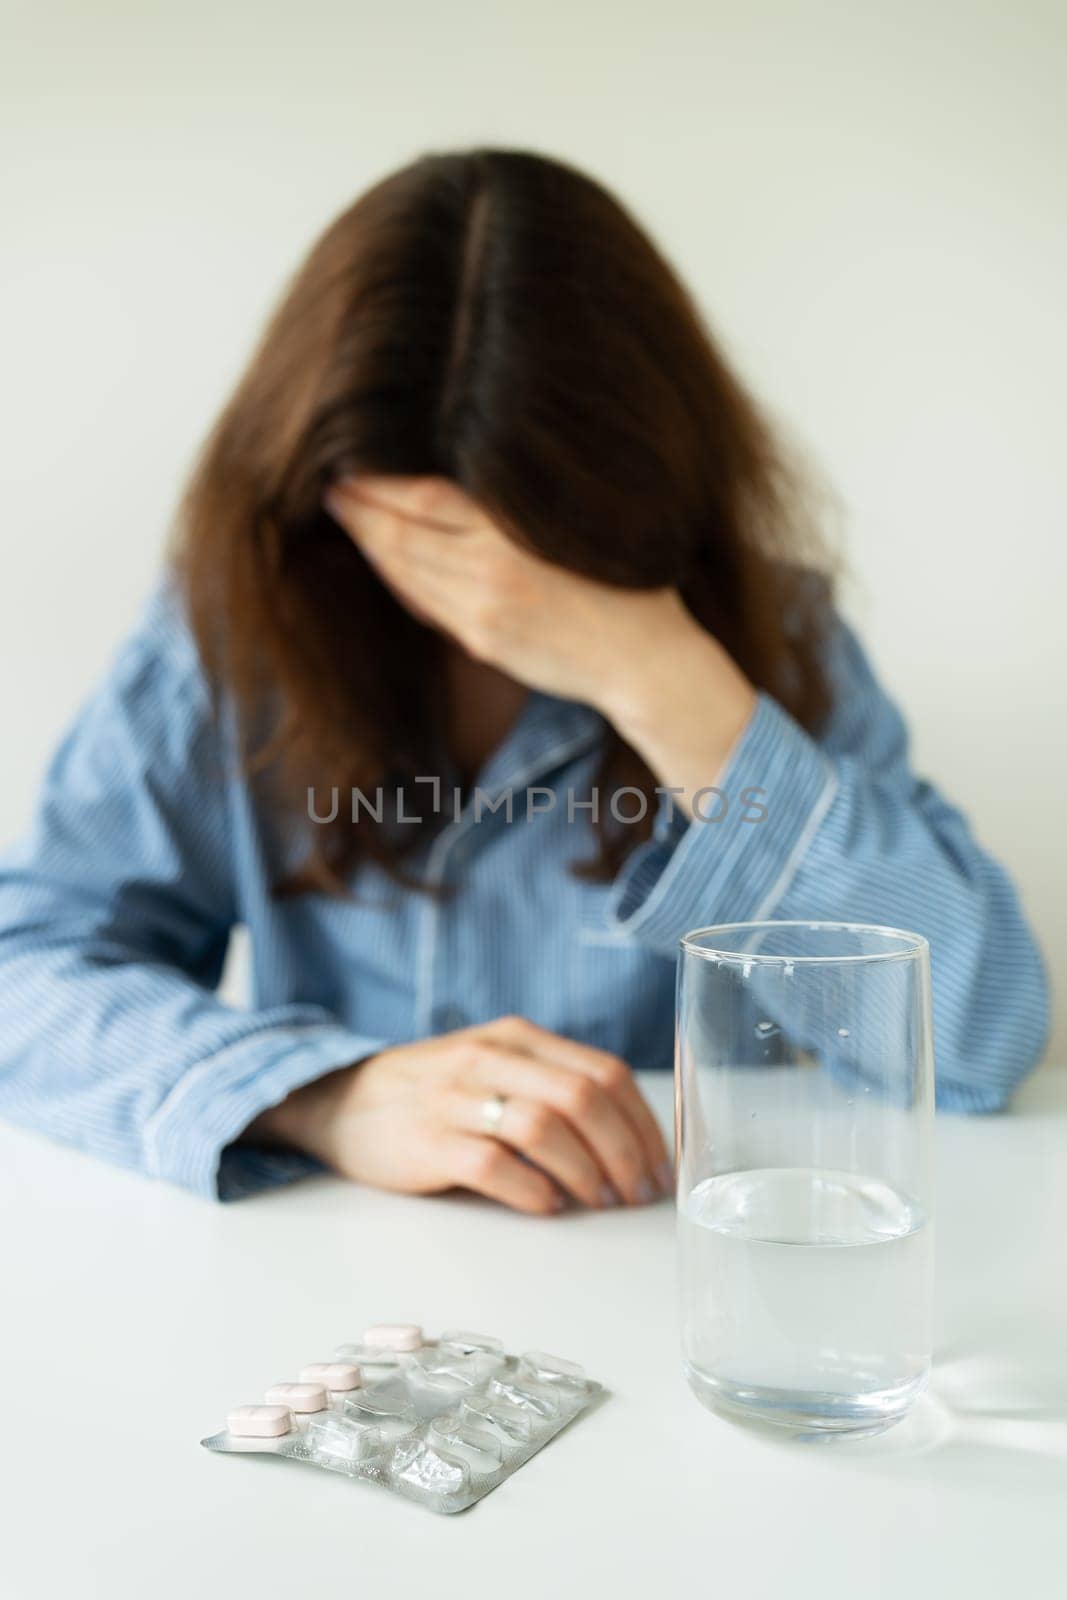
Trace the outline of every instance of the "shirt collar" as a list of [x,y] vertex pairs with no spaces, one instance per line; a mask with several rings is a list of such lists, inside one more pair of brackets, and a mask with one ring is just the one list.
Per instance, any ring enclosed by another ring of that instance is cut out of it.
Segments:
[[579,755],[594,749],[603,737],[605,723],[599,714],[587,705],[531,690],[515,723],[503,741],[492,753],[475,780],[475,786],[487,794],[495,795],[506,789],[521,789],[565,765]]

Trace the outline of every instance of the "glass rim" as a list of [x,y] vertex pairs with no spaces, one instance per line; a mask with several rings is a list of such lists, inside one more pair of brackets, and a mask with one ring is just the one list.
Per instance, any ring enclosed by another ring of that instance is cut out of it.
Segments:
[[[691,930],[679,938],[679,947],[684,954],[701,959],[742,963],[759,963],[769,966],[790,964],[821,965],[913,960],[929,952],[929,942],[925,937],[910,931],[882,925],[828,920],[769,919],[715,924]],[[905,947],[853,954],[765,954],[726,948],[698,942],[714,935],[725,935],[742,930],[752,933],[768,929],[801,929],[812,932],[863,933],[897,941]]]

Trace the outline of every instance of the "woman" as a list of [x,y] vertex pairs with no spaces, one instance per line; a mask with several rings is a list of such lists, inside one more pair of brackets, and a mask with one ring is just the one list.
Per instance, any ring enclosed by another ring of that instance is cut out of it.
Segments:
[[[466,1186],[529,1213],[652,1200],[670,1184],[666,1148],[630,1070],[670,1064],[675,941],[694,925],[771,916],[872,921],[921,930],[932,944],[940,1104],[977,1112],[1000,1107],[1043,1048],[1047,998],[1040,960],[1006,875],[974,842],[963,816],[909,770],[904,726],[812,570],[802,491],[766,421],[724,362],[671,270],[616,202],[586,177],[541,157],[493,150],[426,158],[380,183],[336,222],[311,252],[207,445],[182,507],[173,573],[53,760],[30,839],[7,856],[0,879],[0,1106],[9,1117],[210,1196],[233,1196],[326,1164],[360,1182],[419,1193]],[[253,1005],[232,1010],[213,994],[235,924],[251,930]]]

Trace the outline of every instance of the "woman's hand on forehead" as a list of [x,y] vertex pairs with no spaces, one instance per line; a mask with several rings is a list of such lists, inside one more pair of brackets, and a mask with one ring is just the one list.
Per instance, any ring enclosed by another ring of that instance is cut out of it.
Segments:
[[628,589],[595,581],[567,570],[520,546],[454,484],[438,478],[386,478],[344,479],[326,493],[324,503],[385,584],[418,619],[454,639],[468,654],[531,688],[594,706],[639,751],[655,775],[683,794],[679,803],[688,810],[688,794],[712,783],[755,706],[755,691],[721,646],[698,624],[674,589]]

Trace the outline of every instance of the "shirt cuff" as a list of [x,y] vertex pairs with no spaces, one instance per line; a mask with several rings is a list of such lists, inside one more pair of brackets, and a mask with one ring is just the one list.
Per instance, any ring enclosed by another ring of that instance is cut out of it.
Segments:
[[943,1080],[935,1071],[935,1100],[937,1110],[972,1115],[990,1115],[1005,1111],[1009,1104],[1011,1095],[1017,1085],[987,1087],[948,1080]]
[[260,1113],[280,1103],[290,1092],[337,1069],[355,1063],[385,1048],[387,1041],[371,1040],[334,1024],[313,1023],[270,1028],[237,1041],[184,1073],[145,1127],[144,1158],[147,1173],[178,1184],[212,1200],[237,1198],[322,1169],[316,1161],[298,1153],[252,1146],[238,1147],[233,1143]]
[[[648,842],[634,851],[615,880],[607,917],[617,933],[672,955],[683,934],[713,924],[769,918],[786,891],[837,792],[837,779],[832,764],[815,743],[775,701],[761,692],[754,711],[716,786],[729,801],[719,822],[694,817],[679,837],[674,829],[659,828]],[[724,808],[703,807],[709,816]]]

